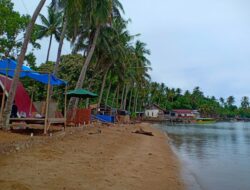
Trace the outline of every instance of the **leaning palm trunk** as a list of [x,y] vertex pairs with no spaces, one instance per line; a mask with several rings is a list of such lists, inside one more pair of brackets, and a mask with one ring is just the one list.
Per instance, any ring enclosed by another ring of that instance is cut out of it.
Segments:
[[131,111],[131,105],[133,93],[133,87],[130,92],[129,105],[128,110]]
[[142,97],[140,101],[139,111],[141,112],[142,110],[144,99],[144,97]]
[[129,89],[129,85],[126,85],[126,88],[124,98],[123,105],[123,109],[126,110],[127,101],[127,97]]
[[136,97],[136,101],[135,104],[136,102],[135,107],[135,113],[137,111],[138,107],[138,98],[139,92],[138,92]]
[[138,93],[138,88],[135,94],[134,105],[133,111],[136,112],[137,108],[138,97],[139,91]]
[[112,83],[110,81],[107,93],[105,103],[105,107],[108,103],[108,101],[111,88]]
[[113,108],[115,100],[115,99],[118,88],[117,86],[115,90],[113,97],[112,102],[111,106],[112,105]]
[[138,90],[135,88],[134,96],[133,101],[133,106],[132,111],[135,112],[136,100],[136,98]]
[[[82,88],[84,80],[85,80],[86,72],[90,63],[92,57],[95,50],[95,49],[97,42],[98,37],[100,32],[101,26],[98,26],[95,32],[94,38],[89,51],[85,60],[80,74],[76,85],[75,89]],[[77,98],[71,98],[69,102],[69,109],[76,108],[78,104],[79,99]]]
[[67,22],[65,18],[63,25],[62,34],[61,32],[60,39],[57,53],[57,57],[56,62],[54,66],[53,74],[56,76],[57,74],[60,61],[61,54],[63,45],[64,37],[65,39],[66,30]]
[[116,97],[117,95],[116,102],[116,107],[118,110],[119,102],[119,98],[120,92],[119,94],[120,88],[119,84],[118,83],[117,92]]
[[[61,54],[63,45],[63,42],[65,37],[66,31],[66,25],[67,27],[66,19],[63,24],[63,27],[62,32],[60,36],[60,39],[57,53],[57,57],[55,65],[54,64],[53,75],[56,76],[57,74],[60,61]],[[49,94],[50,92],[50,96],[53,95],[53,86],[51,86],[50,90]],[[47,59],[47,61],[46,64],[48,61]]]
[[125,83],[123,86],[122,95],[120,103],[120,109],[124,108],[123,107],[123,101],[125,90],[125,85],[126,87]]
[[11,85],[8,98],[6,103],[3,118],[3,127],[7,129],[9,129],[9,119],[13,101],[16,93],[17,86],[19,79],[20,74],[22,66],[29,42],[31,37],[32,31],[34,27],[35,22],[46,0],[40,0],[40,1],[34,13],[28,26],[27,27],[23,43],[21,50],[21,52],[18,58],[18,62],[16,67],[13,79]]
[[109,70],[109,65],[105,72],[102,83],[100,95],[99,94],[98,108],[100,106],[102,99],[104,89],[106,82],[107,75]]
[[44,63],[48,63],[49,59],[50,52],[52,41],[52,39],[53,35],[50,35],[49,47],[48,48],[46,62]]

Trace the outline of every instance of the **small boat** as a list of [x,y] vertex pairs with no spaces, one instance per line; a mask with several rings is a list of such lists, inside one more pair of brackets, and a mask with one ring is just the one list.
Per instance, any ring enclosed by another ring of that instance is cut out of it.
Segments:
[[217,121],[213,118],[197,118],[196,121],[197,124],[209,124],[214,123]]

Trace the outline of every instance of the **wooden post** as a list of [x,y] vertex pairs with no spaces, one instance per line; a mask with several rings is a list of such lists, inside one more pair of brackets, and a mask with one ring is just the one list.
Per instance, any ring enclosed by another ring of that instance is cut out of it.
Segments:
[[32,115],[32,110],[33,100],[33,96],[34,92],[32,88],[31,101],[29,111],[29,117],[33,116]]
[[45,135],[47,132],[48,118],[49,114],[48,116],[49,108],[50,94],[50,82],[51,84],[50,80],[51,76],[49,73],[48,78],[49,76],[48,83],[47,92],[46,105],[45,118],[44,133]]
[[6,88],[7,80],[8,72],[8,68],[6,68],[6,73],[4,81],[3,93],[2,98],[1,107],[0,118],[2,121],[2,117],[4,108],[5,100]]
[[65,90],[64,103],[64,116],[65,120],[64,127],[64,131],[66,129],[67,119],[67,85],[66,83]]

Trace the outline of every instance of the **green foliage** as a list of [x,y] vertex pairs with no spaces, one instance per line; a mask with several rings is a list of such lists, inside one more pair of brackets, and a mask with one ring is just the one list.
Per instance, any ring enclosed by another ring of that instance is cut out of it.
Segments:
[[250,108],[249,107],[249,98],[245,96],[244,96],[241,101],[241,108],[246,109]]
[[232,95],[226,98],[226,103],[224,98],[220,98],[218,101],[214,96],[210,97],[206,97],[199,87],[195,87],[192,92],[186,91],[181,95],[181,89],[176,88],[169,88],[162,84],[155,82],[149,82],[150,87],[147,91],[147,96],[146,105],[153,103],[158,104],[159,106],[168,110],[177,109],[194,109],[199,111],[202,117],[230,118],[241,117],[246,118],[250,118],[249,98],[245,96],[242,99],[241,103],[241,107],[239,109],[235,104],[235,99]]
[[64,80],[69,82],[68,85],[68,89],[74,89],[75,86],[82,67],[83,65],[83,56],[79,54],[74,54],[76,55],[70,55],[62,56],[61,61],[59,68],[58,77],[63,79]]
[[[17,12],[13,10],[13,3],[9,0],[0,0],[0,53],[4,54],[7,56],[11,57],[15,57],[20,53],[20,49],[22,45],[23,36],[27,25],[28,25],[30,19],[30,15],[21,15]],[[35,42],[36,38],[33,34],[31,42],[34,48],[40,48],[40,45]]]
[[29,52],[31,53],[26,54],[25,59],[27,63],[27,67],[28,65],[31,69],[36,70],[37,66],[36,68],[36,58],[34,54],[35,53]]
[[[167,110],[176,109],[195,109],[200,111],[202,117],[217,117],[224,118],[245,117],[250,117],[249,98],[243,96],[240,109],[235,106],[235,98],[231,96],[217,100],[214,96],[210,97],[205,96],[200,88],[196,87],[191,91],[187,91],[183,92],[181,88],[171,88],[162,83],[152,82],[149,73],[151,69],[149,59],[150,51],[144,42],[135,39],[138,35],[131,35],[127,28],[127,22],[121,16],[120,11],[123,12],[123,8],[121,4],[118,0],[76,0],[72,1],[64,0],[52,0],[52,6],[48,8],[48,18],[40,14],[42,25],[36,25],[31,40],[33,48],[40,48],[40,45],[35,41],[39,38],[48,37],[59,39],[63,18],[67,26],[66,38],[71,42],[73,54],[61,56],[58,72],[58,77],[68,82],[68,89],[74,89],[76,85],[86,57],[92,46],[95,32],[100,30],[95,49],[86,73],[86,80],[84,80],[83,87],[100,94],[102,84],[107,84],[104,89],[102,103],[106,102],[112,106],[130,111],[133,118],[136,111],[142,111],[146,105],[154,103]],[[30,19],[29,15],[21,15],[13,10],[13,3],[9,0],[0,0],[0,53],[7,53],[13,56],[18,54],[22,45],[22,39],[27,25]],[[34,100],[45,100],[46,89],[45,85],[26,79],[21,79],[30,94],[34,94]],[[49,61],[36,67],[36,59],[32,52],[24,56],[28,66],[35,70],[53,73],[55,63]],[[54,93],[53,98],[63,104],[63,98],[64,88],[60,87],[53,88]],[[82,101],[79,106],[84,106],[86,102]],[[48,48],[47,60],[49,56],[49,50]],[[77,54],[80,51],[83,55]],[[106,81],[103,81],[106,75]]]
[[44,37],[48,37],[54,35],[56,40],[59,41],[60,37],[60,33],[62,25],[63,18],[62,16],[62,12],[57,11],[50,6],[48,8],[47,6],[48,12],[48,18],[41,14],[39,16],[42,23],[42,25],[37,25],[37,38],[40,39]]

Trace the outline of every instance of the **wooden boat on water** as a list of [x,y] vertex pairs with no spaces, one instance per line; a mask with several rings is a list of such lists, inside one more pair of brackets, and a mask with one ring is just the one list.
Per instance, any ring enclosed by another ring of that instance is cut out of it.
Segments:
[[197,124],[211,124],[216,122],[217,121],[213,118],[197,118],[196,121]]

